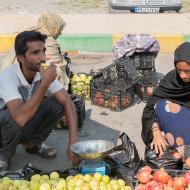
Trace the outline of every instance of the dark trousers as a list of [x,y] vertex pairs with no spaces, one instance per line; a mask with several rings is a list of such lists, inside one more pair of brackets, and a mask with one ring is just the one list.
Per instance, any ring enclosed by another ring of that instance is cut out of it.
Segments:
[[38,145],[42,143],[49,135],[52,129],[56,127],[57,121],[62,117],[64,113],[64,109],[62,105],[53,97],[51,97],[44,99],[44,100],[40,105],[37,111],[33,117],[28,121],[24,127],[21,127],[16,124],[12,117],[10,113],[7,109],[0,111],[0,128],[1,132],[0,137],[0,157],[5,157],[9,159],[10,158],[15,154],[16,150],[16,146],[21,143],[27,141],[31,141],[34,145]]

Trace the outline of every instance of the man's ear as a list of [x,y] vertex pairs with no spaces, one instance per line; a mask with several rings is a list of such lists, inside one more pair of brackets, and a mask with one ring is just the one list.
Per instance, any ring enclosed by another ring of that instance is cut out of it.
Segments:
[[17,59],[19,63],[24,63],[25,61],[25,56],[23,55],[17,55]]

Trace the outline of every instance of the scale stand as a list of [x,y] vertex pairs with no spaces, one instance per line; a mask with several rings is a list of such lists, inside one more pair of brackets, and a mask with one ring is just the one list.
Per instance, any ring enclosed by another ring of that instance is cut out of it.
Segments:
[[80,171],[83,175],[86,174],[94,174],[96,172],[101,173],[99,174],[104,175],[108,174],[108,168],[106,163],[104,162],[106,161],[98,160],[82,160]]

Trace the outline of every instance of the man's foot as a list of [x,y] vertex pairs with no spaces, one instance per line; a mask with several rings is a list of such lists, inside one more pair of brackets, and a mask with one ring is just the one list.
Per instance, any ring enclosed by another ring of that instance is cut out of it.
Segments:
[[48,147],[44,144],[40,144],[42,145],[31,147],[33,148],[26,148],[26,151],[29,153],[38,155],[43,158],[55,158],[56,156],[56,150],[52,148]]
[[5,157],[0,155],[0,172],[3,171],[8,171],[9,169],[9,159],[8,159]]

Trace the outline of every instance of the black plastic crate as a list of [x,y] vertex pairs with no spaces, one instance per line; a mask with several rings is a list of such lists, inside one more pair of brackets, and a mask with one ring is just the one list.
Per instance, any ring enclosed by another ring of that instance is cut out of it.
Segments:
[[78,123],[78,127],[80,128],[83,126],[85,119],[85,115],[86,117],[85,112],[85,100],[81,98],[76,98],[74,101],[75,106],[77,114]]
[[151,96],[153,92],[159,84],[164,75],[160,73],[154,72],[150,72],[145,75],[145,74],[137,81],[136,82],[134,86],[135,92],[140,98],[143,102],[147,102],[149,96]]
[[98,85],[94,83],[94,84],[91,85],[91,103],[94,105],[100,106],[111,109],[111,110],[119,112],[129,107],[134,104],[134,90],[132,85],[123,86],[123,88],[118,88],[120,87],[111,85],[109,86],[105,86],[102,84],[98,84]]
[[130,83],[138,79],[139,75],[139,73],[136,69],[134,65],[131,60],[127,57],[127,58],[120,60],[119,61],[107,66],[96,73],[93,77],[93,79],[97,79],[99,78],[102,80],[104,80],[105,84],[111,84],[116,81],[119,83]]
[[155,66],[155,62],[156,54],[151,52],[139,52],[135,53],[131,56],[130,57],[131,60],[137,70],[149,70],[156,71]]

